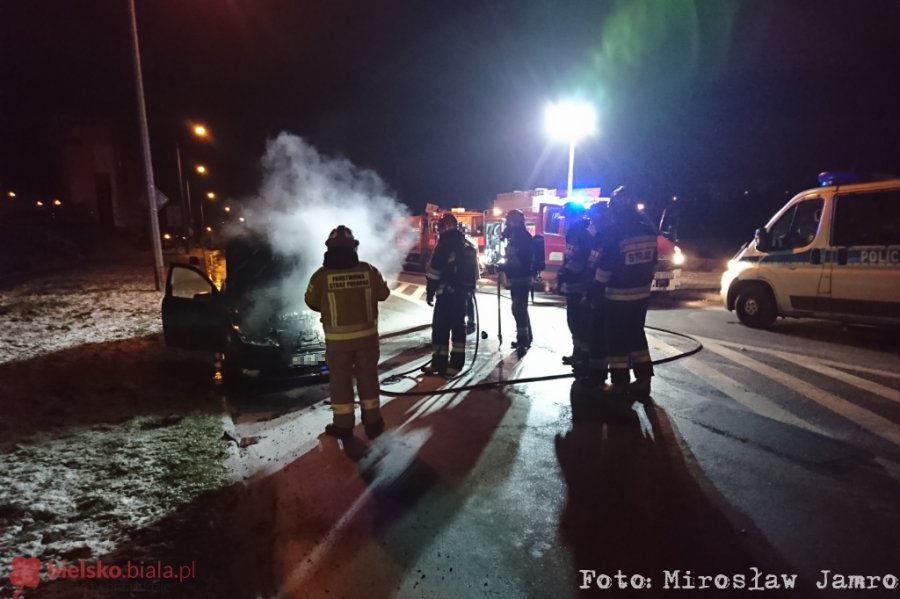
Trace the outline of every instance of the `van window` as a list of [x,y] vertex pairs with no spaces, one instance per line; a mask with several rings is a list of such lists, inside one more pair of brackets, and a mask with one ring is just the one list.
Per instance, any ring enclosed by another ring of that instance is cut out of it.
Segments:
[[476,236],[480,236],[484,235],[484,216],[474,216],[472,219],[471,231],[471,235]]
[[544,233],[547,234],[564,235],[564,224],[565,220],[562,207],[558,206],[547,206],[545,212]]
[[788,250],[807,246],[815,239],[821,219],[825,201],[821,198],[810,198],[797,203],[785,213],[781,217],[772,227],[770,231],[772,242],[772,249],[777,250]]
[[900,189],[865,193],[843,194],[837,196],[835,208],[835,223],[833,229],[833,245],[838,246],[892,245],[900,245]]

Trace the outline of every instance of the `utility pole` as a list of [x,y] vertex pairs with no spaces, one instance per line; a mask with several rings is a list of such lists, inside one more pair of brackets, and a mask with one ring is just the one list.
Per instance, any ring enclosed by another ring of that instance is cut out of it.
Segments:
[[154,256],[154,270],[156,289],[158,291],[162,290],[164,278],[164,267],[161,244],[156,195],[156,189],[154,184],[149,136],[144,95],[135,8],[134,0],[128,0],[129,5],[134,62],[135,66],[135,81],[141,132],[146,181],[146,190],[151,232],[151,240]]

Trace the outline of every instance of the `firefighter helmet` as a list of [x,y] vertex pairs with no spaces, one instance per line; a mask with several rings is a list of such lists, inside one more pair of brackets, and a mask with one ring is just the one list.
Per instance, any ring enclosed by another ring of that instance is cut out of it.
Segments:
[[455,215],[449,212],[443,214],[440,218],[438,222],[438,228],[440,232],[456,229],[458,228],[458,221]]
[[637,212],[637,199],[630,189],[620,185],[612,194],[609,204],[609,208],[615,213],[619,214]]
[[326,241],[326,247],[330,248],[353,248],[357,247],[359,243],[353,235],[352,230],[343,225],[340,225],[331,231],[327,240]]
[[525,220],[524,213],[520,210],[516,209],[512,209],[506,213],[506,222],[507,226],[516,226],[525,225]]
[[608,204],[606,202],[598,201],[590,206],[587,212],[587,217],[593,221],[601,220],[604,219],[607,215]]

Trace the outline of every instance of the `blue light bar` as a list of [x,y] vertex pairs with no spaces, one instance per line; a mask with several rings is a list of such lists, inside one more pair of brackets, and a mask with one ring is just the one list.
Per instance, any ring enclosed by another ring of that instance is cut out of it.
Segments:
[[855,182],[859,181],[859,177],[855,172],[849,171],[824,171],[817,176],[820,186],[838,185]]

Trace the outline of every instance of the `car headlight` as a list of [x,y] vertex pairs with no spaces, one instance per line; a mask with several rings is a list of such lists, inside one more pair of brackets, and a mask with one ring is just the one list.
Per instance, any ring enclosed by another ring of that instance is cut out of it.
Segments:
[[673,264],[676,266],[681,266],[685,264],[686,258],[682,251],[678,246],[674,246],[674,253],[672,259]]

